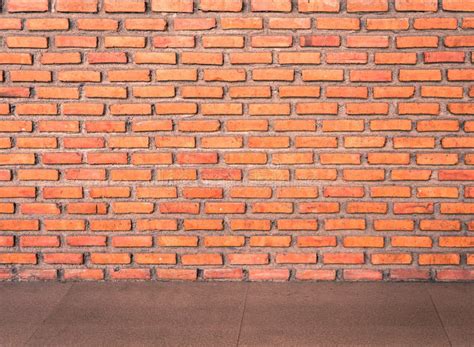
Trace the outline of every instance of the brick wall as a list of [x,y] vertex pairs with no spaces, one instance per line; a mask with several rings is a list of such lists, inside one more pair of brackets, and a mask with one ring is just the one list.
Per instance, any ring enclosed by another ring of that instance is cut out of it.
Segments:
[[63,280],[142,279],[329,280],[474,280],[474,171],[473,102],[474,1],[468,0],[71,0],[4,0],[1,16],[0,87],[0,279],[56,279]]

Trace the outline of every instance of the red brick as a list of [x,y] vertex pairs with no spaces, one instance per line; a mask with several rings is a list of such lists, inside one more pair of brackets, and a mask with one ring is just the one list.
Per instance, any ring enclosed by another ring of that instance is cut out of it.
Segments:
[[437,271],[436,275],[436,279],[442,281],[472,281],[474,278],[474,271],[467,269],[469,270],[457,269],[451,269],[441,270],[441,269]]
[[331,281],[336,279],[336,271],[334,270],[316,269],[315,270],[309,269],[300,269],[302,270],[297,270],[295,277],[297,280],[318,281]]
[[378,281],[382,280],[383,276],[382,272],[380,270],[362,269],[344,269],[343,273],[344,279],[351,281]]
[[388,264],[392,265],[393,264],[411,264],[412,262],[412,257],[410,254],[404,253],[378,253],[376,254],[372,254],[371,259],[372,264],[377,265]]
[[301,36],[300,39],[300,46],[303,47],[336,47],[340,46],[340,37],[335,35],[330,35],[326,36],[320,35],[312,35],[308,36]]
[[64,272],[64,279],[67,280],[89,280],[94,281],[103,280],[104,278],[104,274],[102,269],[65,269]]
[[397,280],[395,281],[417,280],[426,280],[430,279],[430,272],[426,270],[408,269],[394,269],[390,271],[390,279]]
[[242,269],[205,269],[203,274],[203,278],[205,279],[216,280],[241,280],[243,277],[243,273]]
[[157,278],[160,280],[180,280],[193,281],[197,279],[197,270],[195,269],[157,269]]
[[83,254],[77,253],[45,253],[43,256],[43,261],[47,264],[82,264],[83,262]]
[[57,270],[55,269],[46,269],[42,270],[38,269],[21,269],[18,273],[18,277],[22,280],[34,281],[37,280],[55,280],[57,277]]
[[110,272],[110,275],[111,279],[122,280],[150,280],[151,278],[150,270],[148,269],[114,269],[116,270]]
[[250,220],[234,219],[230,221],[230,228],[233,230],[270,230],[271,225],[269,220],[260,219],[256,219]]
[[289,279],[290,274],[288,269],[273,269],[269,268],[265,269],[255,269],[253,268],[249,270],[249,281],[285,281]]

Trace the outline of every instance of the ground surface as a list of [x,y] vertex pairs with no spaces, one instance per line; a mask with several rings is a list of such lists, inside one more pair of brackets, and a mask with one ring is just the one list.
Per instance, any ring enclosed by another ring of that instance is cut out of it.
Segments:
[[474,345],[474,284],[399,283],[157,283],[6,283],[0,284],[0,346],[59,346],[72,345],[95,346],[157,346],[302,346],[325,345],[378,345],[459,346]]

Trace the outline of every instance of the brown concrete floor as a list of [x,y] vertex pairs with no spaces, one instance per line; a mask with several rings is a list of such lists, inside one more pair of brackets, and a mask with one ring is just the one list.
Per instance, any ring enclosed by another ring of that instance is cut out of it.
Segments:
[[0,346],[187,346],[295,346],[362,345],[465,346],[474,345],[474,284],[400,283],[199,283],[130,282],[120,283],[0,283]]

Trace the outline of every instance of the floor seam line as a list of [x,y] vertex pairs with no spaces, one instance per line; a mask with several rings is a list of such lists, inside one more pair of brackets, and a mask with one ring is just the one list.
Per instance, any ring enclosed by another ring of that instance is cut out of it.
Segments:
[[453,345],[449,337],[449,334],[448,334],[443,321],[442,320],[437,307],[429,290],[429,288],[428,287],[427,291],[430,298],[432,304],[434,308],[439,321],[442,327],[449,344],[452,347]]
[[239,346],[241,333],[242,327],[243,322],[246,309],[247,299],[249,288],[249,284],[247,284],[244,299],[244,304],[241,317],[239,326],[239,330],[237,338],[236,346],[238,347]]
[[55,310],[63,301],[72,288],[74,284],[71,284],[69,288],[66,291],[58,302],[58,303],[53,306],[49,314],[48,313],[44,319],[43,319],[39,325],[32,333],[25,342],[25,346],[27,345],[36,333],[43,325],[45,322],[51,315]]

